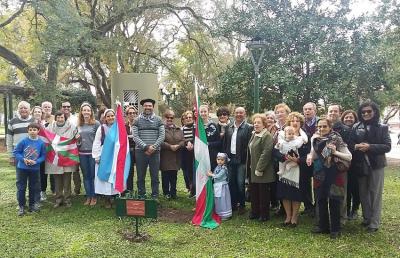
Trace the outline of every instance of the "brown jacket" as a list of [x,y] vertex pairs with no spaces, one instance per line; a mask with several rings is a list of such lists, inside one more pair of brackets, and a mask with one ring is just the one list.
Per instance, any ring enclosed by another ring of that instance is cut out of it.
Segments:
[[[178,127],[168,128],[166,125],[165,130],[165,141],[161,144],[160,163],[160,170],[162,171],[175,170],[179,170],[181,164],[180,158],[181,154],[180,152],[181,148],[183,148],[185,143],[183,134],[182,130]],[[179,149],[175,151],[171,150],[171,145],[179,145]]]

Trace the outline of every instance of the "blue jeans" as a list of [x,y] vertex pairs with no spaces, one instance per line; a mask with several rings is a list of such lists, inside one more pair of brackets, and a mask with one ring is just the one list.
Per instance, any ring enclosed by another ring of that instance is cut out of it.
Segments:
[[40,189],[39,185],[40,177],[39,170],[18,169],[17,167],[16,174],[17,199],[20,207],[25,206],[26,202],[26,198],[25,196],[27,184],[28,184],[29,198],[29,207],[33,207],[40,193]]
[[95,180],[95,161],[92,155],[79,155],[80,161],[80,165],[82,172],[84,180],[84,186],[86,194],[86,197],[89,198],[95,197],[94,178]]
[[158,198],[159,192],[159,175],[158,175],[160,164],[160,152],[156,151],[150,156],[146,155],[143,150],[137,150],[136,148],[135,153],[136,159],[137,181],[138,193],[141,197],[146,194],[145,179],[146,177],[147,167],[149,167],[150,173],[151,178],[152,198]]
[[241,208],[245,207],[245,187],[246,169],[246,165],[234,161],[234,157],[232,160],[230,164],[229,165],[229,185],[231,196],[232,209],[236,209],[238,202]]

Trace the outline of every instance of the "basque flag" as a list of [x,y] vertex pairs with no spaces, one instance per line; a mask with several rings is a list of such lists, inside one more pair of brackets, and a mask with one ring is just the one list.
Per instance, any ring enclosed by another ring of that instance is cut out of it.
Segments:
[[106,181],[112,184],[115,190],[121,193],[126,189],[126,183],[130,168],[131,160],[130,161],[128,137],[123,117],[121,102],[116,102],[116,115],[115,120],[105,137],[102,150],[98,171],[98,175],[99,179]]

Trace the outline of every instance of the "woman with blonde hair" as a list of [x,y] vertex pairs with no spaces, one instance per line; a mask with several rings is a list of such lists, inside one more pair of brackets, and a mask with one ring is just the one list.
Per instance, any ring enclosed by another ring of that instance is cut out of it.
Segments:
[[86,193],[86,200],[83,205],[88,205],[92,206],[96,205],[97,201],[95,194],[94,184],[95,172],[95,161],[92,155],[92,148],[96,132],[100,124],[94,117],[94,113],[92,107],[89,103],[85,102],[81,105],[78,116],[78,130],[79,136],[78,144],[80,163],[80,167],[82,171],[85,191]]
[[[304,123],[304,119],[303,115],[297,112],[293,112],[287,115],[285,127],[289,126],[294,129],[294,135],[297,139],[299,136],[303,143],[301,147],[297,149],[297,153],[293,153],[283,154],[279,152],[274,152],[275,157],[281,162],[290,161],[298,164],[300,169],[294,170],[289,174],[280,175],[277,184],[277,198],[281,200],[286,214],[286,218],[283,225],[286,226],[296,227],[298,222],[298,216],[300,205],[303,200],[303,196],[300,181],[300,174],[305,173],[304,168],[306,165],[306,157],[310,150],[310,146],[308,143],[308,138],[305,132],[301,128]],[[281,139],[285,137],[284,131],[282,131],[278,134],[278,138]]]

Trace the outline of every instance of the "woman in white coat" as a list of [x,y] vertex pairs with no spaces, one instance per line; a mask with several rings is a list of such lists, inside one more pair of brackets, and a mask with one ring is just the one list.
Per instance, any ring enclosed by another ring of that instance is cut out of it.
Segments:
[[95,138],[93,144],[92,151],[92,155],[95,160],[96,164],[95,169],[95,194],[105,195],[105,208],[111,208],[112,204],[111,199],[112,201],[113,196],[119,194],[119,192],[115,190],[112,184],[106,181],[101,180],[98,176],[98,169],[99,165],[101,156],[102,149],[105,137],[114,122],[115,118],[115,113],[112,109],[108,109],[104,111],[105,123],[103,124],[97,129]]

